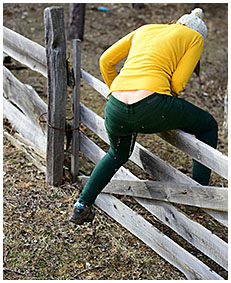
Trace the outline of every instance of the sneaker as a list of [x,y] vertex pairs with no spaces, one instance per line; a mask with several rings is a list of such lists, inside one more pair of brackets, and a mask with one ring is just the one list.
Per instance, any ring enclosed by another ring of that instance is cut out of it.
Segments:
[[94,218],[95,214],[94,210],[93,210],[92,206],[90,206],[84,205],[78,202],[77,202],[74,207],[73,213],[69,220],[74,223],[80,225],[81,225],[85,222],[92,222]]

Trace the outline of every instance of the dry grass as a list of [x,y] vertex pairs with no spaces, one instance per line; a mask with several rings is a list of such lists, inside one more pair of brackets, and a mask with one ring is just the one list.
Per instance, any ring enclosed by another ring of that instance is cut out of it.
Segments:
[[4,211],[4,264],[5,268],[4,279],[66,279],[155,279],[184,279],[183,275],[173,267],[157,255],[149,248],[97,208],[97,215],[92,225],[78,226],[71,224],[68,219],[72,209],[73,202],[76,198],[80,189],[77,185],[73,188],[68,182],[57,188],[45,185],[44,181],[45,177],[43,173],[39,172],[22,153],[17,151],[5,140],[4,147],[5,151],[4,162]]

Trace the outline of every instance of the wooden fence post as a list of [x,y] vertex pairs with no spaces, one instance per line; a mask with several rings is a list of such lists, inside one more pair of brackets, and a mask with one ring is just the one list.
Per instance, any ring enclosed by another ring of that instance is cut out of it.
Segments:
[[73,91],[73,121],[72,125],[73,129],[72,142],[71,168],[72,180],[74,183],[77,179],[77,178],[79,171],[79,131],[78,126],[79,128],[80,112],[80,80],[81,72],[80,68],[81,64],[81,40],[77,39],[73,39],[73,65],[74,75],[75,85]]
[[46,179],[48,184],[56,186],[62,184],[64,153],[64,134],[66,110],[67,75],[66,66],[66,44],[65,39],[64,16],[64,11],[62,7],[49,7],[44,10],[45,41],[46,47],[48,82],[48,124],[47,147],[47,164]]

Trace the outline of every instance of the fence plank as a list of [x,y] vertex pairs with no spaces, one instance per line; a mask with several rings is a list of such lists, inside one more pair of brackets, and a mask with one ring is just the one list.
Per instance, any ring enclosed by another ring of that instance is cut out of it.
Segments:
[[[3,83],[4,97],[8,99],[9,101],[14,103],[31,121],[38,125],[39,125],[39,118],[42,114],[47,112],[47,104],[41,99],[37,93],[31,86],[21,83],[7,68],[3,67]],[[46,123],[40,125],[46,134],[47,128]]]
[[46,63],[46,52],[44,47],[33,41],[4,26],[3,28],[3,50],[10,56],[16,60],[26,65],[33,70],[38,72],[42,74],[42,75],[46,77],[47,76]]
[[[228,266],[228,246],[225,242],[201,225],[187,217],[173,206],[161,201],[154,201],[152,199],[170,201],[172,193],[165,189],[165,185],[170,186],[177,191],[177,185],[154,182],[142,180],[124,180],[117,176],[117,180],[113,178],[109,184],[103,189],[102,193],[118,194],[122,195],[133,196],[137,201],[137,197],[142,198],[142,204],[146,209],[152,213],[155,211],[155,216],[161,220],[164,223],[170,227],[190,243],[227,270]],[[80,176],[79,179],[84,185],[90,177],[85,176]],[[198,186],[192,186],[197,190],[204,187]],[[152,185],[155,185],[159,189],[152,190]],[[181,203],[181,199],[180,201],[176,201],[176,203]],[[198,192],[199,196],[201,193],[199,190]],[[188,187],[183,185],[182,185],[182,187]],[[167,194],[170,197],[166,197]],[[163,191],[160,189],[163,188]]]
[[[197,184],[197,182],[192,179],[178,170],[172,166],[168,164],[156,156],[141,145],[136,142],[134,150],[130,160],[137,164],[138,166],[153,177],[161,181],[188,184]],[[80,118],[83,123],[94,132],[101,138],[106,142],[109,143],[108,137],[107,136],[103,118],[102,118],[92,111],[85,106],[81,104],[81,116]],[[213,212],[206,209],[207,213],[221,223],[226,226],[228,225],[227,213]]]
[[[143,219],[134,212],[125,206],[119,209],[120,201],[106,194],[100,194],[97,198],[95,204],[107,213],[127,229],[143,241],[161,256],[175,266],[185,274],[188,279],[208,279],[211,275],[213,279],[224,279],[218,275],[197,259],[156,229]],[[86,156],[96,163],[100,160],[105,153],[96,145],[80,132],[80,149],[84,154]],[[117,170],[117,176],[124,179],[138,179],[127,170],[128,174],[125,175],[121,174]],[[150,227],[146,229],[146,223]],[[132,212],[132,216],[128,215]],[[115,203],[116,209],[114,206]]]
[[106,98],[109,93],[109,89],[108,89],[107,85],[100,80],[96,78],[82,69],[81,70],[81,78],[91,86],[98,92]]
[[196,258],[162,233],[136,213],[131,209],[117,199],[112,196],[103,194],[96,200],[96,205],[97,205],[111,216],[128,230],[145,243],[160,255],[184,273],[187,278],[192,280],[207,279],[205,280],[213,279],[220,280],[224,278],[222,278],[203,263]]
[[[111,193],[136,197],[143,198],[158,200],[175,203],[193,206],[227,212],[228,210],[228,189],[224,188],[218,188],[216,187],[181,184],[161,182],[145,180],[133,181],[119,179],[117,180],[113,180],[104,188],[103,193]],[[89,179],[85,176],[85,182]]]
[[41,152],[35,151],[34,144],[28,143],[28,140],[24,139],[21,135],[17,134],[13,134],[13,135],[5,131],[3,133],[4,137],[8,139],[12,145],[19,149],[25,154],[27,158],[33,162],[33,163],[40,171],[45,172],[46,170],[46,168],[43,164],[45,160],[45,157]]
[[[73,64],[74,75],[75,85],[73,91],[73,121],[72,125],[73,129],[75,129],[79,127],[80,114],[80,77],[81,55],[81,41],[77,39],[78,40],[73,40],[73,59],[74,57]],[[77,129],[78,130],[73,130],[72,135],[72,144],[71,165],[71,169],[72,179],[74,183],[77,179],[77,178],[79,171],[79,130]]]
[[187,217],[183,213],[179,213],[178,209],[174,205],[169,206],[168,203],[160,201],[155,201],[147,199],[142,199],[142,205],[151,213],[155,212],[156,217],[175,231],[187,241],[215,262],[228,271],[228,244],[221,239],[203,226]]
[[[138,165],[142,169],[153,177],[161,181],[168,182],[172,182],[186,184],[199,184],[191,178],[181,172],[163,161],[150,152],[145,148],[139,144],[135,148],[134,153],[130,159]],[[205,212],[222,224],[228,227],[228,214],[223,212],[213,211],[209,209],[204,209]]]
[[46,174],[47,181],[50,185],[59,186],[62,182],[64,154],[64,131],[59,129],[65,129],[66,103],[67,80],[66,59],[66,44],[65,39],[64,16],[64,11],[62,7],[51,7],[44,10],[45,39],[46,45],[47,64],[48,74],[48,122],[51,127],[48,127],[47,150],[47,176]]
[[200,141],[194,137],[180,130],[174,130],[158,134],[161,138],[187,154],[199,162],[205,165],[223,177],[228,179],[228,157],[206,144]]
[[16,107],[5,98],[3,96],[3,112],[5,117],[9,120],[12,125],[16,130],[18,132],[26,139],[30,141],[30,142],[34,144],[34,148],[41,152],[45,154],[46,152],[46,136],[42,131],[40,127],[35,124],[25,115]]

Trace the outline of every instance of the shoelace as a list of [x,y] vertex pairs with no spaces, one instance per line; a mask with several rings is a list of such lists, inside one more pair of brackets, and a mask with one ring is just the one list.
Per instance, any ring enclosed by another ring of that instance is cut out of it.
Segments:
[[85,209],[83,205],[82,204],[77,202],[75,205],[76,209],[77,207],[77,212],[80,213],[82,209],[83,211]]

